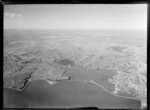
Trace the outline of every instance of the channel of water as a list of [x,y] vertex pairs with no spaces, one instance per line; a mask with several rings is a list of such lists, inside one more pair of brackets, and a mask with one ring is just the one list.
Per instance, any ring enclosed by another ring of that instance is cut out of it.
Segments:
[[127,94],[124,94],[124,96],[118,96],[112,93],[114,86],[108,82],[108,78],[109,78],[116,74],[116,72],[114,71],[101,68],[99,71],[93,70],[86,70],[85,68],[74,65],[72,61],[67,62],[66,60],[57,62],[65,66],[71,65],[71,67],[66,67],[67,71],[66,74],[71,77],[71,79],[49,84],[48,82],[44,80],[40,80],[29,82],[25,89],[21,91],[19,91],[7,88],[4,88],[4,107],[32,107],[53,108],[57,108],[86,107],[90,107],[111,108],[128,108],[137,109],[141,108],[141,101],[133,98]]

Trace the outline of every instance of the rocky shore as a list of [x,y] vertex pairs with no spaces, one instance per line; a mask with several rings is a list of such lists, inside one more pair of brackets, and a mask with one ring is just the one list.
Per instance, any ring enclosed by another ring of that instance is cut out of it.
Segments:
[[[94,69],[99,71],[99,68],[103,68],[110,69],[118,71],[118,72],[115,76],[107,80],[111,83],[114,84],[116,92],[126,92],[130,94],[134,93],[136,95],[145,95],[147,91],[146,87],[147,79],[147,64],[145,63],[146,59],[145,57],[141,57],[140,50],[137,48],[125,46],[125,49],[116,45],[111,47],[109,44],[101,44],[99,47],[99,44],[95,42],[91,45],[85,38],[83,42],[81,39],[72,41],[66,40],[64,43],[61,39],[56,42],[54,38],[54,40],[45,42],[30,43],[30,46],[20,43],[18,43],[16,47],[15,43],[11,43],[11,47],[6,48],[4,54],[4,87],[9,87],[18,89],[23,88],[26,82],[34,80],[51,80],[55,81],[64,80],[68,80],[70,77],[65,74],[66,70],[65,67],[57,63],[58,59],[62,59],[67,57],[74,61],[75,65],[81,66],[90,69]],[[117,48],[117,53],[116,51]]]
[[[69,79],[69,77],[65,75],[66,70],[56,63],[54,63],[52,59],[57,59],[57,57],[55,58],[49,58],[54,56],[47,55],[47,54],[54,53],[53,51],[47,50],[46,54],[45,51],[43,52],[41,48],[34,47],[33,49],[29,49],[19,54],[14,52],[9,52],[5,51],[4,56],[4,63],[3,67],[4,71],[3,76],[4,81],[3,82],[3,87],[8,88],[10,88],[18,90],[23,90],[26,85],[29,81],[38,80],[50,80],[54,81],[65,80]],[[59,57],[57,54],[57,52],[55,52],[56,56],[58,56],[59,59]],[[14,50],[16,49],[15,47]],[[47,56],[49,57],[46,57]]]

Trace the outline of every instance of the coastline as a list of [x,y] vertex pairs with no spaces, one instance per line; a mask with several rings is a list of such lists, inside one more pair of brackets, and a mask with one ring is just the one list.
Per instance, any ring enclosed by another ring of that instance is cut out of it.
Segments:
[[[102,86],[96,82],[92,80],[88,80],[90,81],[81,81],[81,82],[94,84],[95,85],[101,88],[110,94],[114,96],[128,99],[138,100],[141,101],[141,108],[146,107],[148,106],[144,103],[143,102],[143,101],[135,97],[136,98],[128,97],[118,96],[118,95],[111,93]],[[58,81],[44,80],[45,81],[49,84],[50,84],[50,86],[57,83]],[[20,92],[24,90],[28,83],[25,83],[27,84],[23,87],[25,88],[19,89],[21,90],[13,88],[8,88],[10,89],[20,91]],[[73,81],[75,80],[66,80],[69,81]],[[5,87],[3,88],[7,88],[9,87]],[[74,81],[76,82],[78,82],[78,81]],[[29,82],[31,82],[30,80]],[[39,81],[40,81],[40,80],[39,79]]]
[[[20,91],[23,91],[26,87],[28,84],[29,83],[33,81],[36,81],[34,80],[30,81],[27,81],[25,85],[21,88],[20,89],[9,87],[5,87],[5,86],[2,88],[6,89],[4,88],[9,89]],[[49,84],[51,85],[57,83],[58,81],[45,80],[43,81],[45,81]],[[37,79],[37,81],[38,81],[38,80]],[[40,81],[40,80],[39,79],[39,81]]]

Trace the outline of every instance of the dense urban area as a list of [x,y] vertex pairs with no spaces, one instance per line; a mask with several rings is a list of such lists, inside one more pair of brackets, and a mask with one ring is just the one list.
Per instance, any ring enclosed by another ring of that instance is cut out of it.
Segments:
[[90,37],[85,35],[76,35],[76,37],[69,35],[65,36],[62,32],[61,35],[53,34],[49,36],[41,36],[35,37],[27,36],[23,38],[20,37],[19,34],[16,36],[10,36],[9,33],[5,33],[4,40],[4,62],[3,69],[4,67],[3,80],[3,86],[7,88],[11,88],[19,90],[23,89],[27,83],[33,80],[44,80],[57,81],[66,80],[70,78],[65,74],[66,68],[56,62],[59,59],[66,58],[70,58],[76,65],[84,67],[87,69],[94,69],[99,71],[99,68],[103,68],[115,70],[117,74],[112,77],[113,78],[108,79],[108,82],[114,84],[114,93],[125,92],[134,96],[143,95],[141,96],[146,96],[147,92],[147,69],[146,48],[146,44],[138,46],[139,45],[125,45],[116,43],[112,43],[111,44],[112,40],[105,37],[104,38],[97,36]]

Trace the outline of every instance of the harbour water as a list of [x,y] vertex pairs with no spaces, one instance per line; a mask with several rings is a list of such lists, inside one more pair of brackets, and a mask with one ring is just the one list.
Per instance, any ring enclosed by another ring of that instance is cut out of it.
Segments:
[[54,84],[50,86],[46,81],[42,80],[37,80],[39,81],[34,81],[30,83],[29,84],[24,90],[20,92],[15,90],[8,89],[4,89],[4,101],[5,107],[29,107],[56,108],[65,108],[84,107],[91,107],[110,108],[132,108],[136,109],[141,107],[140,106],[141,102],[137,100],[124,98],[117,97],[108,93],[104,89],[100,88],[93,84],[88,82],[65,81],[64,81]]
[[[86,70],[85,68],[74,65],[73,67],[69,68],[67,68],[67,70],[66,74],[72,78],[69,80],[60,81],[56,83],[50,83],[50,85],[47,81],[43,80],[39,80],[33,81],[29,83],[28,84],[25,89],[21,91],[13,90],[8,88],[4,88],[4,107],[32,107],[51,108],[64,108],[85,107],[89,107],[110,108],[128,108],[137,109],[141,108],[141,101],[136,99],[119,97],[112,94],[111,95],[112,90],[113,92],[114,86],[108,82],[108,78],[112,77],[112,76],[117,73],[114,71],[101,68],[99,71],[93,70]],[[61,63],[65,65],[65,66],[70,65],[70,63],[65,61],[65,62]]]

